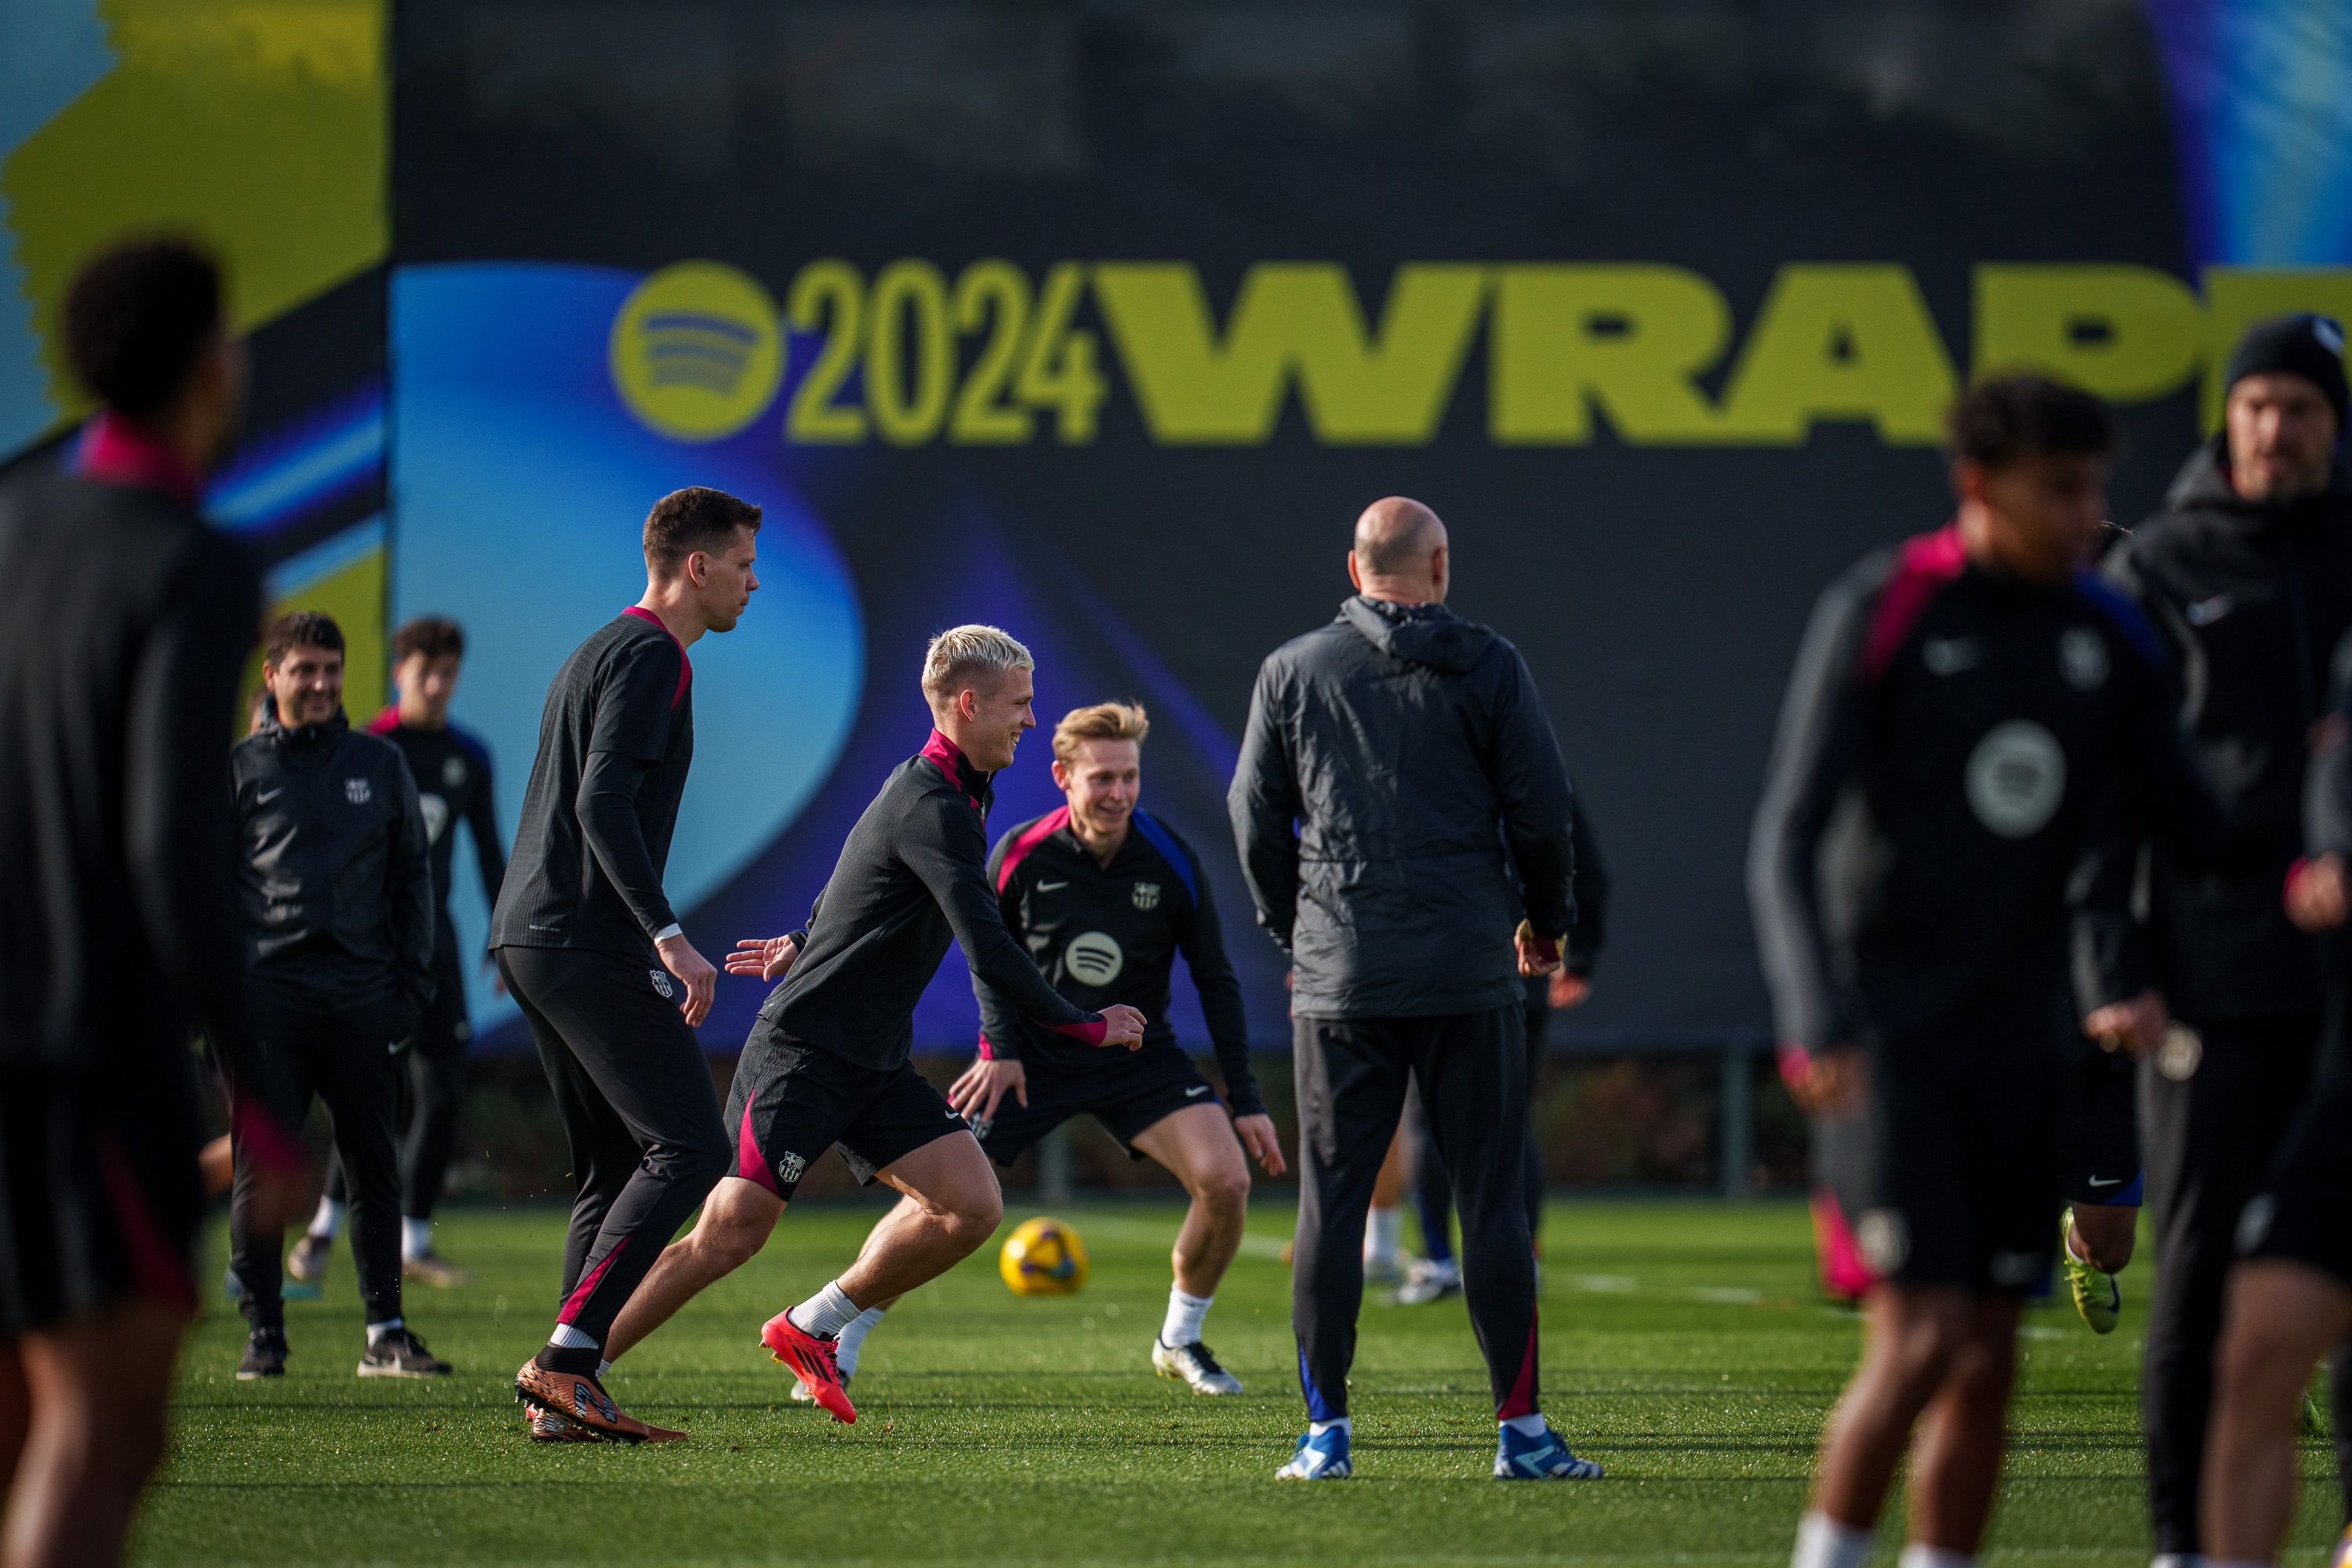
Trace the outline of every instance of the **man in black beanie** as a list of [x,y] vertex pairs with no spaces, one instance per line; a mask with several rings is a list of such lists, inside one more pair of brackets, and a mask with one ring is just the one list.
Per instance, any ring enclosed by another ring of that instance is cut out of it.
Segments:
[[[2321,1033],[2323,972],[2320,942],[2286,920],[2279,889],[2302,845],[2300,813],[2311,734],[2326,711],[2329,656],[2352,623],[2352,485],[2339,451],[2347,404],[2343,329],[2331,319],[2304,313],[2263,322],[2247,332],[2227,363],[2224,429],[2189,458],[2159,510],[2109,554],[2107,576],[2141,607],[2168,646],[2182,696],[2181,718],[2248,854],[2225,871],[2163,850],[2119,847],[2097,870],[2107,889],[2080,930],[2081,977],[2097,1003],[2084,1026],[2094,1037],[2148,1042],[2140,1085],[2147,1196],[2158,1241],[2142,1387],[2158,1568],[2168,1568],[2199,1552],[2199,1479],[2213,1384],[2213,1357],[2236,1225],[2306,1092]],[[2352,1380],[2337,1377],[2340,1430]]]

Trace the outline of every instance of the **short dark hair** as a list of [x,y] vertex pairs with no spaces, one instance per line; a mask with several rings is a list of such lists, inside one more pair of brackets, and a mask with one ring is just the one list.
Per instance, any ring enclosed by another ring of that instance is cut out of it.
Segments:
[[71,281],[63,308],[64,340],[69,365],[86,388],[110,409],[134,419],[166,407],[185,390],[193,371],[223,323],[221,273],[216,262],[193,243],[180,238],[158,237],[122,243],[90,258]]
[[268,627],[265,647],[265,663],[274,667],[280,663],[288,652],[298,647],[315,647],[339,653],[344,652],[345,639],[337,623],[331,616],[316,611],[296,610],[278,616]]
[[430,660],[449,655],[463,658],[466,651],[466,640],[461,627],[453,619],[430,616],[413,618],[399,627],[393,639],[392,651],[395,666],[413,655],[422,655]]
[[644,523],[643,548],[647,566],[659,575],[671,575],[693,552],[719,551],[732,543],[736,529],[759,530],[762,508],[711,488],[692,485],[667,494],[656,503]]
[[1977,381],[1953,405],[1948,422],[1952,455],[1994,470],[2030,458],[2058,456],[2112,456],[2119,444],[2116,426],[2105,405],[2094,395],[2040,375],[2012,372]]

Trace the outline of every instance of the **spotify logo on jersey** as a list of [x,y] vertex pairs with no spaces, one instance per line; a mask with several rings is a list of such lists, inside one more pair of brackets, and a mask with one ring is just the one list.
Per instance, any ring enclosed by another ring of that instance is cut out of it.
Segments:
[[1091,986],[1104,986],[1116,979],[1122,971],[1124,960],[1122,949],[1114,938],[1104,932],[1091,931],[1075,938],[1068,945],[1065,956],[1066,966],[1076,978]]
[[613,322],[608,350],[610,372],[620,398],[638,419],[662,435],[686,441],[711,441],[734,434],[758,417],[775,396],[785,369],[785,344],[774,301],[758,281],[736,268],[715,262],[688,260],[649,274],[629,295]]
[[1992,833],[2011,839],[2028,837],[2049,823],[2063,796],[2067,768],[2063,749],[2046,728],[2030,721],[2017,720],[1997,725],[1981,739],[1969,759],[1965,774],[1965,795],[1975,816]]

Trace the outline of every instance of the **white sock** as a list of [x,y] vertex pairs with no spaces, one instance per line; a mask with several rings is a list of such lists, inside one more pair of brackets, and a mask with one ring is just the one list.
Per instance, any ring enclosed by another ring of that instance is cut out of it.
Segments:
[[551,1331],[548,1342],[561,1349],[600,1349],[599,1342],[569,1323],[560,1323]]
[[1916,1542],[1907,1543],[1898,1556],[1898,1568],[1973,1568],[1975,1559],[1972,1554]]
[[834,1280],[813,1297],[792,1309],[787,1320],[803,1331],[820,1337],[835,1337],[860,1314],[861,1310]]
[[1214,1298],[1188,1295],[1180,1286],[1171,1286],[1167,1313],[1160,1337],[1160,1342],[1171,1349],[1200,1342],[1203,1321]]
[[600,1383],[610,1374],[613,1365],[610,1360],[600,1360],[596,1374],[596,1378]]
[[879,1307],[864,1310],[840,1331],[837,1343],[836,1360],[839,1372],[845,1377],[856,1372],[864,1340],[883,1318],[886,1309]]
[[2150,1568],[2206,1568],[2200,1554],[2193,1552],[2159,1552],[2153,1557]]
[[1320,1436],[1336,1429],[1344,1438],[1351,1434],[1351,1420],[1346,1416],[1331,1420],[1310,1422],[1309,1432],[1311,1436]]
[[323,1194],[308,1229],[308,1236],[324,1240],[331,1240],[339,1232],[347,1213],[346,1205]]
[[430,1255],[432,1251],[432,1225],[431,1220],[403,1216],[403,1261],[413,1262]]
[[1547,1430],[1548,1423],[1542,1414],[1538,1413],[1521,1416],[1503,1419],[1498,1422],[1499,1426],[1508,1428],[1518,1435],[1528,1437],[1539,1436]]
[[369,1345],[373,1345],[386,1336],[404,1327],[404,1319],[397,1318],[368,1324],[366,1330]]
[[1392,1260],[1399,1256],[1402,1214],[1400,1207],[1376,1208],[1370,1211],[1366,1234],[1364,1255],[1367,1262]]
[[1872,1549],[1872,1532],[1846,1525],[1815,1510],[1802,1517],[1790,1568],[1864,1568]]

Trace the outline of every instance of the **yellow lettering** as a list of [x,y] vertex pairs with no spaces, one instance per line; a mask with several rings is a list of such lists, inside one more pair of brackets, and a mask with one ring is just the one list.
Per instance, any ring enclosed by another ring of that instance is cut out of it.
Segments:
[[1730,311],[1719,290],[1697,274],[1665,265],[1512,265],[1500,268],[1490,344],[1489,433],[1497,443],[1577,444],[1591,439],[1593,409],[1602,411],[1620,437],[1633,444],[1703,442],[1716,437],[1717,413],[1692,379],[1716,363],[1729,339]]
[[2023,368],[2051,374],[2115,402],[2146,401],[2180,389],[2194,374],[2203,352],[2204,324],[2202,307],[2188,285],[2164,272],[2143,266],[2085,264],[2022,265],[1988,264],[1975,268],[1975,373]]
[[1940,439],[1942,414],[1955,394],[1956,377],[1947,352],[1910,271],[1901,266],[1874,264],[1790,264],[1775,277],[1727,388],[1720,435],[1727,440],[1772,445],[1802,443],[1821,419],[1868,420],[1888,444],[1931,445]]
[[2340,323],[2352,324],[2352,268],[2271,269],[2218,267],[2208,268],[2202,278],[2209,308],[2208,365],[2202,405],[2203,427],[2210,432],[2220,425],[2224,392],[2222,377],[2231,351],[2247,328],[2262,321],[2298,311],[2313,311],[2331,316]]
[[1221,342],[1194,267],[1184,263],[1101,263],[1094,270],[1095,293],[1150,434],[1158,442],[1184,444],[1256,444],[1267,439],[1294,382],[1314,438],[1328,444],[1425,444],[1435,433],[1471,341],[1484,299],[1487,269],[1475,265],[1412,264],[1397,269],[1377,338],[1370,335],[1346,270],[1332,263],[1258,263],[1246,274]]

